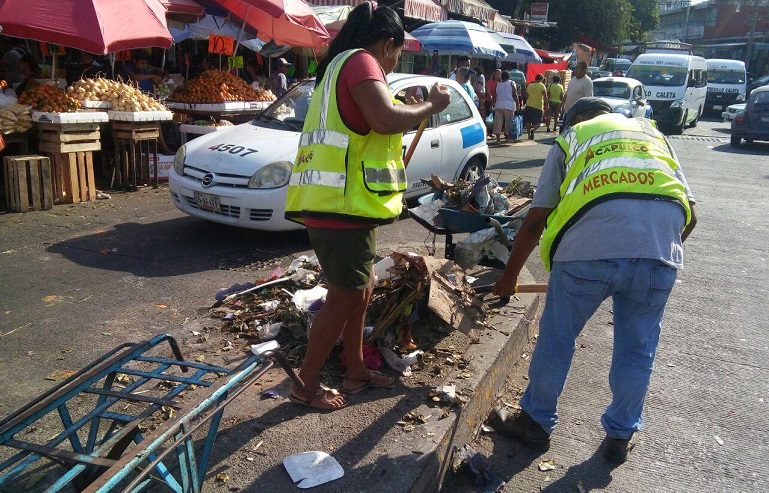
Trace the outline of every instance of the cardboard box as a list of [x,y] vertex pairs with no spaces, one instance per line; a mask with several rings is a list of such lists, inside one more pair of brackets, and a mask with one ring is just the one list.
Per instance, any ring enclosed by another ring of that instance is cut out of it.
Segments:
[[[158,173],[158,181],[168,181],[169,171],[173,167],[174,155],[168,155],[158,154],[157,156],[159,164]],[[143,154],[142,158],[144,162],[149,161],[149,175],[151,180],[154,179],[155,167],[155,163],[154,156],[145,154]]]

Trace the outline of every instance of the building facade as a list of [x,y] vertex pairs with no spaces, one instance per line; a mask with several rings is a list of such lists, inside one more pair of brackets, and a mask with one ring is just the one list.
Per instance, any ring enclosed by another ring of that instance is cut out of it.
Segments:
[[709,58],[739,59],[745,61],[749,71],[757,76],[769,73],[769,0],[710,0],[694,4],[684,0],[664,0],[659,3],[660,24],[658,30],[652,33],[650,39],[676,39],[692,44],[694,53]]

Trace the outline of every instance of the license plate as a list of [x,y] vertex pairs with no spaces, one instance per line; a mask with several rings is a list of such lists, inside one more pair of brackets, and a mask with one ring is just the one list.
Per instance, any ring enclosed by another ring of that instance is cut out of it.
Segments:
[[715,110],[721,110],[722,108],[722,106],[720,105],[714,105],[713,108]]
[[200,209],[209,211],[217,213],[221,213],[220,200],[218,196],[201,192],[195,191],[194,194],[194,198],[197,205]]

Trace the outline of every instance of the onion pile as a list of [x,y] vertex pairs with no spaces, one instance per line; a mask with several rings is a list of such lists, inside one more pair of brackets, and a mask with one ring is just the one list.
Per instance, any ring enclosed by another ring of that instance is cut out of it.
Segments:
[[4,134],[15,133],[13,132],[22,133],[28,131],[32,126],[31,107],[23,104],[14,104],[0,110],[0,131]]
[[130,112],[149,111],[166,111],[165,106],[147,94],[136,88],[121,82],[103,78],[77,80],[72,86],[68,87],[67,92],[73,97],[82,102],[86,101],[105,102],[111,103],[113,110]]

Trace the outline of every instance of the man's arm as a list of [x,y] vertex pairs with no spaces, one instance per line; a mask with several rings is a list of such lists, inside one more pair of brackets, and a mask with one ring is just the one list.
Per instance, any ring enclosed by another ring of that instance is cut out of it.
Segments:
[[697,220],[695,212],[695,206],[694,202],[689,201],[689,204],[691,212],[691,219],[689,223],[685,228],[681,236],[682,244],[686,240],[693,230],[697,224]]
[[515,292],[518,276],[526,261],[538,243],[546,225],[547,219],[553,209],[547,208],[531,208],[518,231],[515,239],[509,259],[502,274],[495,284],[492,292],[498,296],[512,296]]

